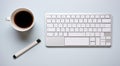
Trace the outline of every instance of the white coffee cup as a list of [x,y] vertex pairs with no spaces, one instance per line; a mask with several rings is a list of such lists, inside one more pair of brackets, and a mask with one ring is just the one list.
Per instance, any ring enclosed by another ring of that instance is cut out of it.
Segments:
[[23,32],[26,31],[30,30],[34,25],[34,18],[33,14],[29,9],[23,8],[18,8],[20,9],[16,9],[11,15],[11,16],[7,19],[11,21],[12,26],[15,30]]

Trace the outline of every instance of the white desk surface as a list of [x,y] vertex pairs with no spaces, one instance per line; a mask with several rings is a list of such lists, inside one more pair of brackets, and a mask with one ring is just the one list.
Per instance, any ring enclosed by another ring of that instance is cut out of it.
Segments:
[[[120,66],[120,0],[30,0],[0,0],[0,66]],[[62,47],[58,48],[60,47],[49,48],[45,46],[45,20],[44,16],[46,12],[65,13],[63,12],[72,13],[110,13],[113,17],[113,34],[112,47],[108,48],[90,48],[72,47],[66,47],[68,48]],[[23,7],[27,8],[31,9],[34,15],[35,19],[35,24],[33,29],[29,31],[24,33],[18,32],[11,27],[11,23],[7,21],[5,21],[5,18],[11,15],[11,14],[15,9]],[[30,50],[23,55],[16,59],[13,59],[13,54],[20,50],[28,45],[33,41],[37,39],[38,38],[39,38],[43,41],[41,43]]]

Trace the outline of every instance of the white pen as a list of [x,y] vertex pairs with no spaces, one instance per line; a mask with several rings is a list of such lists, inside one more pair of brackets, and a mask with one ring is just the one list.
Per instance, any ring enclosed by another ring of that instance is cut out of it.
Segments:
[[13,58],[15,58],[15,59],[26,52],[27,51],[36,45],[40,42],[42,41],[39,39],[38,39],[31,44],[21,50],[15,54],[14,53]]

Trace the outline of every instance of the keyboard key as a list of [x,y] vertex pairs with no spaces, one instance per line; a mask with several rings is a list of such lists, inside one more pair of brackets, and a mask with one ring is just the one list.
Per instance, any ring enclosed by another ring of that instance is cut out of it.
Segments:
[[88,30],[88,28],[84,28],[84,32],[87,32]]
[[68,36],[66,32],[65,31],[64,36]]
[[95,37],[90,37],[90,41],[95,41]]
[[70,31],[73,32],[74,32],[74,28],[70,28]]
[[63,33],[61,32],[60,31],[59,36],[63,36]]
[[83,19],[79,19],[79,22],[82,23],[83,21]]
[[58,27],[58,24],[54,24],[54,27]]
[[63,19],[61,19],[61,23],[64,23],[66,21]]
[[93,28],[93,31],[96,32],[97,32],[97,28]]
[[70,19],[70,22],[73,23],[75,21],[72,19]]
[[110,18],[110,15],[105,15],[105,18]]
[[81,24],[81,27],[85,27],[85,24]]
[[104,33],[100,33],[101,38],[103,35],[104,37]]
[[59,27],[62,27],[62,24],[59,24]]
[[77,27],[81,27],[81,24],[77,24]]
[[57,15],[57,18],[61,18],[61,15]]
[[95,46],[95,42],[90,42],[91,47],[92,46]]
[[106,42],[106,45],[109,46],[112,44],[110,42]]
[[90,24],[91,27],[95,27],[95,24]]
[[47,33],[47,36],[53,36],[53,33]]
[[58,28],[55,30],[59,32],[60,30],[60,28]]
[[103,36],[102,35],[101,40],[105,40],[105,37]]
[[63,24],[63,27],[67,27],[67,24]]
[[85,18],[85,15],[81,15],[81,18]]
[[59,23],[60,23],[60,19],[56,19],[56,22]]
[[95,27],[100,27],[100,24],[95,24]]
[[70,18],[70,15],[67,15],[66,18]]
[[95,18],[100,18],[100,16],[98,15],[96,15]]
[[47,28],[47,31],[53,31],[51,32],[55,31],[55,28]]
[[102,31],[105,32],[111,32],[111,28],[103,28]]
[[77,28],[75,28],[75,32],[78,32],[80,30]]
[[93,23],[96,23],[97,21],[97,19],[93,19]]
[[101,19],[98,19],[98,23],[102,22],[101,21]]
[[111,27],[111,24],[104,24],[104,27]]
[[64,32],[65,30],[65,28],[61,28],[61,31]]
[[90,16],[88,15],[86,15],[86,18],[90,18]]
[[101,15],[101,18],[105,18],[104,15]]
[[96,40],[96,45],[100,45],[100,38],[97,37]]
[[84,37],[78,38],[71,37],[73,38],[69,37],[66,37],[65,40],[65,45],[72,46],[89,46],[89,38]]
[[68,24],[68,27],[72,27],[72,24]]
[[65,19],[65,22],[68,23],[69,21],[69,19]]
[[98,32],[101,32],[103,30],[100,28],[98,28]]
[[87,19],[84,19],[84,22],[87,23]]
[[76,18],[80,18],[80,15],[76,15]]
[[101,41],[101,46],[104,46],[105,45],[105,41]]
[[80,28],[79,31],[82,32],[83,32],[83,28]]
[[94,36],[96,35],[92,32],[90,32],[89,36]]
[[107,22],[107,23],[111,22],[111,19],[102,19],[102,22]]
[[94,15],[91,15],[90,18],[94,18]]
[[55,21],[55,19],[52,19],[53,24]]
[[55,18],[56,18],[56,15],[53,15],[50,17]]
[[111,36],[106,36],[106,39],[111,39]]
[[92,21],[92,19],[88,19],[88,23],[91,23]]
[[90,24],[86,24],[86,27],[90,27]]
[[78,19],[75,19],[74,22],[77,23],[78,23]]
[[58,35],[57,31],[55,34],[54,32],[54,36],[58,36]]
[[53,27],[53,24],[47,24],[47,27]]
[[89,28],[89,32],[92,32],[92,28]]
[[65,18],[65,15],[62,15],[62,18]]
[[66,28],[66,32],[69,32],[69,28]]
[[72,27],[76,27],[76,24],[72,24]]
[[95,36],[100,36],[100,34],[101,33],[97,32],[96,31]]
[[47,23],[50,23],[51,21],[51,19],[47,19]]

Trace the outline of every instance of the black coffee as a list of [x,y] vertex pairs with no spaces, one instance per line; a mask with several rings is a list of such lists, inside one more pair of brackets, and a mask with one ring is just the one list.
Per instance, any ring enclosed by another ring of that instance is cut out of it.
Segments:
[[17,13],[14,18],[14,21],[16,25],[22,28],[26,28],[31,26],[33,21],[33,17],[29,12],[23,11],[21,11]]

